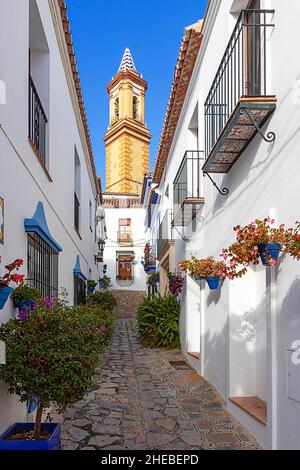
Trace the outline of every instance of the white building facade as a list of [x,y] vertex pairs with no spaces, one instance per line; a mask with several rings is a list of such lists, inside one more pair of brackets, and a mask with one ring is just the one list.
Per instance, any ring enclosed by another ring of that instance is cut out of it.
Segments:
[[[2,84],[0,106],[0,179],[1,225],[0,256],[4,258],[0,267],[3,274],[4,265],[20,257],[25,262],[19,273],[24,273],[28,283],[40,289],[44,296],[55,297],[63,287],[66,291],[70,305],[84,301],[87,278],[97,279],[101,270],[101,258],[97,242],[105,236],[105,222],[97,207],[101,207],[101,192],[96,172],[69,27],[64,1],[50,0],[3,0],[1,4],[0,27],[0,79]],[[27,410],[14,397],[7,395],[6,386],[0,384],[0,433],[13,422],[27,419]],[[0,322],[7,321],[17,313],[9,299],[1,313]]]
[[[291,227],[299,218],[297,192],[300,173],[298,123],[300,118],[299,91],[300,58],[293,53],[297,39],[297,28],[293,25],[300,12],[299,1],[290,0],[288,10],[281,0],[265,0],[250,2],[246,0],[211,0],[203,24],[199,23],[186,30],[176,72],[178,80],[174,82],[153,177],[157,187],[157,203],[151,205],[152,192],[148,202],[148,224],[153,240],[158,236],[158,256],[161,278],[181,260],[195,255],[199,258],[216,257],[235,240],[233,227],[269,216]],[[198,372],[214,385],[236,418],[252,432],[265,449],[300,449],[300,366],[297,360],[297,343],[300,339],[300,264],[287,255],[273,268],[260,265],[252,268],[239,280],[225,281],[218,291],[210,291],[205,283],[187,276],[185,289],[181,297],[181,340],[188,359]],[[188,74],[188,86],[184,91],[176,84],[184,74]]]
[[144,248],[147,241],[144,228],[144,220],[145,212],[140,201],[140,195],[113,193],[103,193],[103,205],[105,212],[105,219],[110,222],[107,225],[107,235],[103,260],[106,274],[111,280],[111,288],[115,290],[121,290],[145,292],[146,288],[146,279],[143,266],[144,252]]

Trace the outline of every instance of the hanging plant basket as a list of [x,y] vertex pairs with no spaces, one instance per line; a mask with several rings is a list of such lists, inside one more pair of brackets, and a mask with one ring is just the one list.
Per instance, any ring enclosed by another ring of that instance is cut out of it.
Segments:
[[1,311],[4,307],[10,295],[13,291],[13,288],[9,287],[10,286],[2,287],[2,289],[0,285],[0,309]]
[[215,276],[213,277],[206,277],[206,280],[209,286],[210,290],[217,290],[219,288],[221,277],[219,276]]
[[[278,243],[271,243],[267,244],[263,244],[259,245],[259,252],[261,260],[264,266],[272,266],[276,265],[281,251],[282,249],[282,245]],[[273,261],[270,260],[275,260]]]

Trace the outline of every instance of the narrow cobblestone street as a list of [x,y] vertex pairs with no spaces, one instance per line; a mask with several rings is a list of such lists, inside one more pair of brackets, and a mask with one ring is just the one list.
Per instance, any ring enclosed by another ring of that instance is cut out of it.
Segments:
[[253,449],[258,448],[256,441],[229,414],[211,386],[184,363],[184,359],[180,351],[163,351],[144,348],[139,344],[136,319],[130,318],[118,319],[112,342],[102,361],[103,367],[96,379],[95,389],[65,415],[62,429],[63,449],[108,449],[112,450],[141,449],[157,450],[242,449]]

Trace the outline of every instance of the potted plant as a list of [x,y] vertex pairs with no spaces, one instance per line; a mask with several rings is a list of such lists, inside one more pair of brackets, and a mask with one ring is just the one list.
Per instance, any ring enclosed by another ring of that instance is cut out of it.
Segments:
[[[243,274],[247,271],[247,267],[251,263],[255,265],[259,264],[260,259],[264,266],[274,266],[277,264],[280,252],[285,250],[289,239],[289,232],[285,229],[285,225],[281,224],[278,228],[274,226],[275,220],[268,217],[262,220],[257,219],[244,227],[239,226],[233,227],[236,234],[237,241],[228,248],[223,250],[221,255],[225,260],[229,258],[231,267],[233,268],[232,276],[235,276],[235,271],[239,275]],[[244,266],[241,271],[237,271],[236,267],[240,265]]]
[[288,229],[288,233],[289,235],[287,243],[287,251],[291,256],[297,260],[300,260],[300,221],[297,221],[295,227],[293,228]]
[[178,265],[179,269],[187,273],[191,276],[197,281],[205,278],[206,277],[201,274],[201,261],[203,260],[200,260],[194,256],[192,256],[191,259],[185,259],[179,262]]
[[155,272],[149,275],[148,276],[147,281],[147,285],[152,286],[156,286],[157,283],[159,283],[159,273],[157,272]]
[[197,275],[199,279],[206,279],[207,282],[211,290],[219,289],[220,279],[226,277],[227,273],[227,269],[226,264],[222,261],[216,261],[213,257],[209,257],[204,259],[198,259],[194,256],[189,264],[186,259],[179,263],[182,270],[188,269],[191,272]]
[[109,278],[109,277],[105,275],[99,278],[99,284],[100,288],[105,289],[107,289],[108,288],[110,284],[111,278]]
[[35,423],[16,423],[9,427],[0,437],[0,450],[60,450],[60,425],[56,423],[42,423],[43,411],[52,405],[61,413],[76,402],[82,399],[92,383],[92,378],[99,363],[99,358],[101,350],[102,337],[95,319],[95,315],[88,314],[84,315],[58,301],[51,308],[39,307],[33,311],[26,321],[12,320],[5,324],[0,326],[0,339],[6,343],[6,364],[0,367],[0,379],[8,385],[8,392],[18,395],[21,402],[27,402],[33,395],[38,402]]
[[185,284],[185,279],[182,275],[182,271],[176,271],[178,272],[168,274],[169,282],[169,289],[172,295],[176,296],[177,297],[182,293],[184,284]]
[[19,313],[25,311],[30,311],[34,310],[39,302],[41,302],[42,298],[39,290],[32,286],[23,283],[14,290],[11,296],[13,302],[15,307],[18,307]]
[[[9,285],[12,282],[18,283],[23,283],[25,279],[24,275],[21,275],[17,272],[23,264],[23,260],[17,258],[15,261],[5,266],[6,272],[0,279],[0,310],[4,308],[6,302],[13,290]],[[2,260],[0,256],[0,264]]]
[[94,280],[90,279],[88,280],[87,281],[87,287],[88,293],[92,294],[93,293],[94,293],[96,285],[97,285],[97,282]]
[[150,244],[148,242],[145,246],[144,251],[144,259],[143,264],[145,272],[155,271],[156,269],[156,262],[155,258],[153,254],[153,250]]

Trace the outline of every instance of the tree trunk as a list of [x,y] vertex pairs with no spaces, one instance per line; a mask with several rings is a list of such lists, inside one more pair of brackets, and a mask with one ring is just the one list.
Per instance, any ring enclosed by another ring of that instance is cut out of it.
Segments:
[[34,439],[39,439],[41,434],[41,425],[43,409],[43,404],[39,404],[37,410],[35,422],[34,433]]

